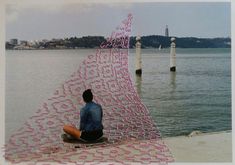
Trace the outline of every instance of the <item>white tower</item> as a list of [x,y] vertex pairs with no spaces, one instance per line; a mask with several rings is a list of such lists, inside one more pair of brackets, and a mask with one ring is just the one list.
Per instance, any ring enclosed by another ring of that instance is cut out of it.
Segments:
[[136,41],[136,61],[135,59],[136,63],[135,67],[136,65],[136,74],[141,76],[142,74],[142,67],[141,52],[141,43],[140,42],[141,38],[142,37],[138,36],[136,38],[137,43]]
[[175,42],[175,38],[171,38],[171,42],[170,57],[170,71],[175,72],[176,70],[176,53],[175,49],[176,45]]

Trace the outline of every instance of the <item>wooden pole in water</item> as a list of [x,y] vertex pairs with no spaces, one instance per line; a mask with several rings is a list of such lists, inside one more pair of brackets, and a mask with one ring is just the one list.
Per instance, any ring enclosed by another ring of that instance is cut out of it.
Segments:
[[140,36],[137,36],[136,39],[137,43],[136,41],[136,61],[135,59],[136,63],[136,74],[140,76],[142,75],[142,66],[141,51],[141,45],[140,40],[141,40]]
[[175,49],[176,45],[175,42],[175,38],[171,38],[171,42],[170,57],[170,71],[175,72],[176,70],[176,53]]

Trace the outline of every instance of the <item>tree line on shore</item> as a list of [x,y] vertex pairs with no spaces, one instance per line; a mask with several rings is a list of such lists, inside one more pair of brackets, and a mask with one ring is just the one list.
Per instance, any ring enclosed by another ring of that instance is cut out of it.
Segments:
[[[106,41],[105,37],[101,36],[86,36],[81,38],[73,37],[63,39],[59,39],[49,40],[43,42],[39,42],[31,46],[32,48],[37,49],[57,49],[61,48],[65,49],[84,48],[96,48]],[[206,38],[186,37],[175,37],[176,39],[176,46],[179,48],[230,48],[231,46],[231,38]],[[141,39],[141,47],[144,48],[156,48],[160,47],[162,48],[166,48],[170,47],[171,40],[170,42],[171,37],[162,36],[158,35],[151,35],[147,36],[142,36]],[[136,37],[132,36],[130,39],[129,47],[131,48],[135,48],[136,41]],[[13,45],[8,42],[6,44],[6,49],[15,49],[13,48],[17,45]]]
[[[230,48],[231,46],[231,38],[205,38],[187,37],[175,37],[176,39],[176,47],[181,48]],[[141,47],[144,48],[157,48],[161,46],[163,48],[171,47],[170,46],[171,41],[171,37],[168,37],[156,35],[153,35],[149,36],[145,36],[141,37]],[[130,48],[134,48],[135,46],[135,37],[131,37],[130,40]]]

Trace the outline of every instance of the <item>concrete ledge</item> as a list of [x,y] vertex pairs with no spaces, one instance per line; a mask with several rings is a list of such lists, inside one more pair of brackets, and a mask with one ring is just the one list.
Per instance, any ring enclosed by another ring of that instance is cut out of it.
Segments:
[[186,136],[182,136],[165,138],[163,139],[171,151],[176,163],[179,162],[224,162],[231,163],[232,161],[232,135],[231,131],[226,131],[228,132],[205,133],[200,134],[190,137]]

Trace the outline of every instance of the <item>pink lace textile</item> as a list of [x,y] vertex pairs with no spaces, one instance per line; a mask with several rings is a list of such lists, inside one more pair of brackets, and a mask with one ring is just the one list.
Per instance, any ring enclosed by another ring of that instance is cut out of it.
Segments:
[[[130,141],[125,145],[114,152],[117,158],[126,155],[123,161],[133,161],[138,160],[132,150],[138,150],[143,155],[148,151],[143,151],[142,146],[148,147],[152,147],[152,150],[156,152],[153,156],[155,162],[166,162],[173,161],[169,151],[160,138],[160,134],[149,114],[149,112],[143,104],[135,90],[129,75],[128,66],[128,53],[129,39],[131,28],[132,15],[130,13],[127,18],[122,23],[112,34],[110,38],[97,49],[95,54],[88,56],[80,65],[77,71],[72,74],[70,78],[62,86],[55,90],[54,94],[44,102],[38,111],[31,117],[27,120],[21,129],[11,136],[5,148],[5,158],[14,163],[31,161],[38,162],[46,161],[59,162],[65,162],[76,163],[77,160],[81,159],[85,161],[119,161],[107,155],[103,152],[113,153],[108,152],[109,147],[117,147],[125,142]],[[104,136],[108,138],[108,141],[100,144],[72,144],[64,143],[61,138],[63,124],[75,124],[79,123],[79,110],[84,104],[81,96],[85,89],[92,89],[94,96],[94,101],[102,105],[104,114],[103,120],[104,128]],[[149,158],[143,158],[138,161],[151,162],[151,155],[147,154]],[[132,139],[143,140],[149,140],[141,143]]]

